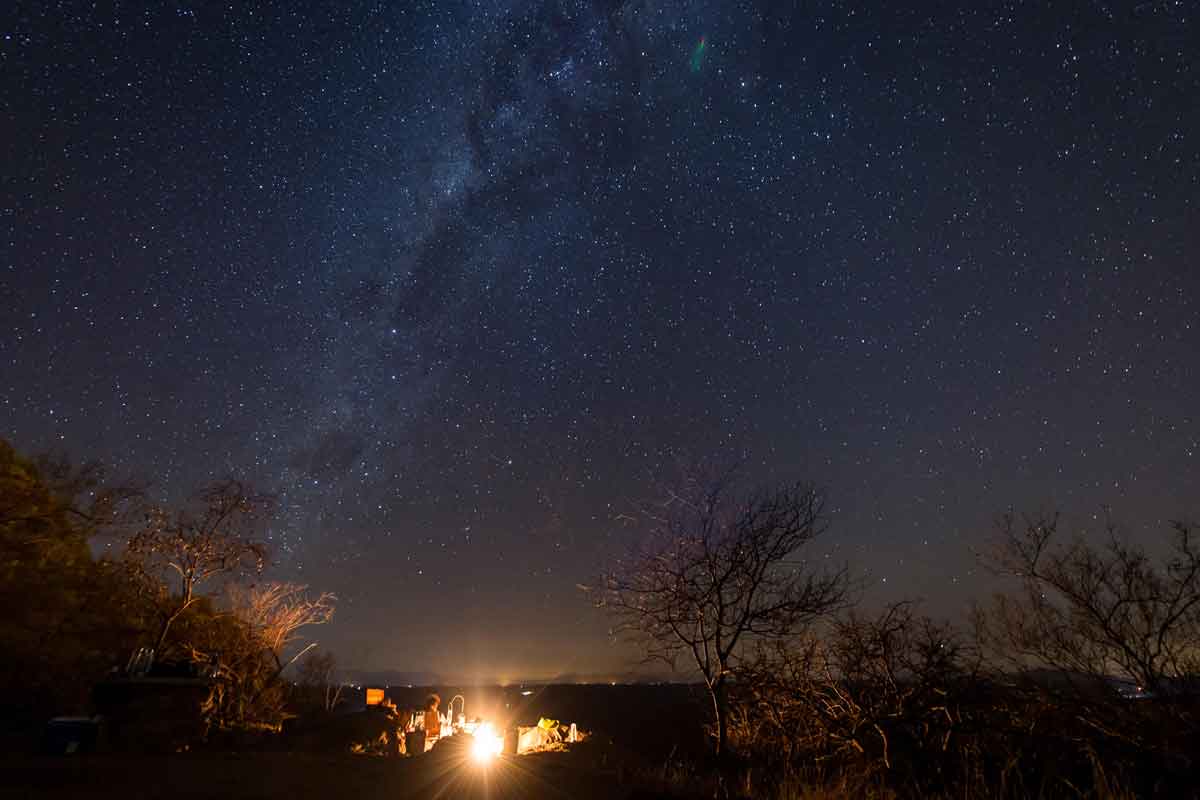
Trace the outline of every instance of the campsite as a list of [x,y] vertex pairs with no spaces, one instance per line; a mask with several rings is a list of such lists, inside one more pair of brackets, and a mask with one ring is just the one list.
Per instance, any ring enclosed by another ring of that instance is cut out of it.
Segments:
[[[1085,785],[1095,797],[1194,795],[1193,756],[1200,693],[1193,653],[1200,605],[1200,557],[1189,524],[1170,524],[1162,553],[1114,540],[1107,546],[1064,541],[1058,518],[1001,516],[992,564],[1027,578],[978,608],[971,629],[934,617],[915,600],[864,603],[848,565],[798,560],[825,532],[824,493],[802,482],[746,491],[732,482],[733,473],[693,473],[672,495],[691,498],[651,517],[638,553],[613,561],[591,586],[576,587],[576,603],[610,619],[612,634],[650,660],[678,665],[688,681],[417,686],[351,683],[313,636],[330,622],[337,597],[263,576],[260,510],[266,501],[235,480],[216,483],[179,510],[154,507],[144,493],[103,485],[69,465],[27,460],[0,442],[0,541],[11,613],[0,629],[10,653],[2,721],[4,790],[17,797],[143,797],[320,798],[349,785],[361,796],[738,798],[812,796],[1030,798]],[[93,555],[88,540],[126,535],[118,557]]]
[[0,38],[0,800],[268,800],[556,798],[627,800],[1200,800],[1200,0],[1053,2],[789,0],[255,0],[248,2],[9,0]]
[[386,697],[400,708],[417,707],[430,692],[469,697],[465,715],[517,722],[528,732],[551,712],[573,720],[588,739],[520,754],[500,753],[493,759],[480,759],[467,744],[436,747],[416,758],[372,747],[371,735],[355,737],[363,731],[379,730],[360,723],[380,715],[363,707],[366,689],[351,687],[348,707],[355,709],[306,730],[292,730],[279,737],[230,739],[184,752],[112,752],[93,745],[69,758],[60,753],[22,752],[17,742],[0,761],[0,798],[114,798],[177,798],[181,800],[351,797],[358,798],[607,798],[629,796],[632,785],[654,785],[653,765],[691,748],[703,748],[703,737],[692,735],[703,712],[695,686],[683,685],[602,685],[491,686],[487,687],[386,687]]

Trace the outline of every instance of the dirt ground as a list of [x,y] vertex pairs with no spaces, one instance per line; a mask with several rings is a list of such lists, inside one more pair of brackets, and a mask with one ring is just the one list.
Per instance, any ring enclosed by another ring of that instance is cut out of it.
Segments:
[[176,800],[298,800],[302,798],[352,798],[356,800],[420,798],[548,798],[626,798],[631,792],[618,783],[616,771],[598,767],[593,760],[574,753],[548,753],[499,758],[485,768],[468,759],[430,755],[410,759],[275,753],[245,754],[185,754],[165,756],[92,755],[73,757],[8,757],[0,762],[0,798],[6,800],[83,798],[132,800],[158,798]]
[[[668,755],[687,750],[681,743],[702,744],[702,716],[690,686],[569,686],[538,687],[531,693],[515,688],[469,689],[470,712],[521,724],[534,724],[542,715],[577,721],[581,730],[613,732],[574,746],[571,751],[501,758],[484,770],[461,754],[433,752],[413,759],[338,754],[339,742],[309,747],[285,737],[267,748],[228,746],[219,751],[133,755],[108,752],[62,757],[28,754],[36,742],[30,737],[0,738],[0,800],[87,798],[91,800],[162,798],[166,800],[286,800],[344,798],[355,800],[422,798],[581,798],[646,798],[630,789],[633,773],[661,764]],[[429,688],[400,689],[392,699],[405,708],[420,705]],[[438,687],[444,698],[464,690]]]

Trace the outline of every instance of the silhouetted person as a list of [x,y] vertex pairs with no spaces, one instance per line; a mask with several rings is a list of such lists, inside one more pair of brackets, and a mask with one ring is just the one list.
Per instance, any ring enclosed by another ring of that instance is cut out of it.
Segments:
[[440,736],[441,723],[439,714],[440,698],[438,694],[434,693],[426,697],[424,717],[424,727],[427,739],[432,740]]

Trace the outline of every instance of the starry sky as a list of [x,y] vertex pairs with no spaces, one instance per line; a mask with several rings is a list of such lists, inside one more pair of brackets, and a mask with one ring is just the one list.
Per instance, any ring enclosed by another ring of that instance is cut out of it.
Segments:
[[348,667],[434,671],[504,679],[621,670],[630,657],[576,588],[635,536],[613,520],[685,460],[723,454],[742,459],[755,480],[809,479],[828,490],[832,529],[818,547],[868,576],[876,596],[925,598],[931,612],[956,616],[989,585],[973,557],[1004,509],[1062,509],[1085,528],[1104,504],[1139,538],[1198,511],[1200,352],[1200,9],[1192,2],[887,3],[572,0],[288,3],[17,3],[0,15],[0,433],[28,453],[57,448],[151,479],[167,499],[231,472],[281,496],[270,534],[278,575],[339,593],[339,618],[320,635]]

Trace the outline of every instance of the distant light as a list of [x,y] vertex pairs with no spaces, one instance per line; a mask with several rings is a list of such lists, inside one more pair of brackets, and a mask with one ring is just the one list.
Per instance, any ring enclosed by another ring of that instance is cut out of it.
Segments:
[[532,694],[532,690],[525,690],[521,692],[522,697],[523,696],[528,696]]

